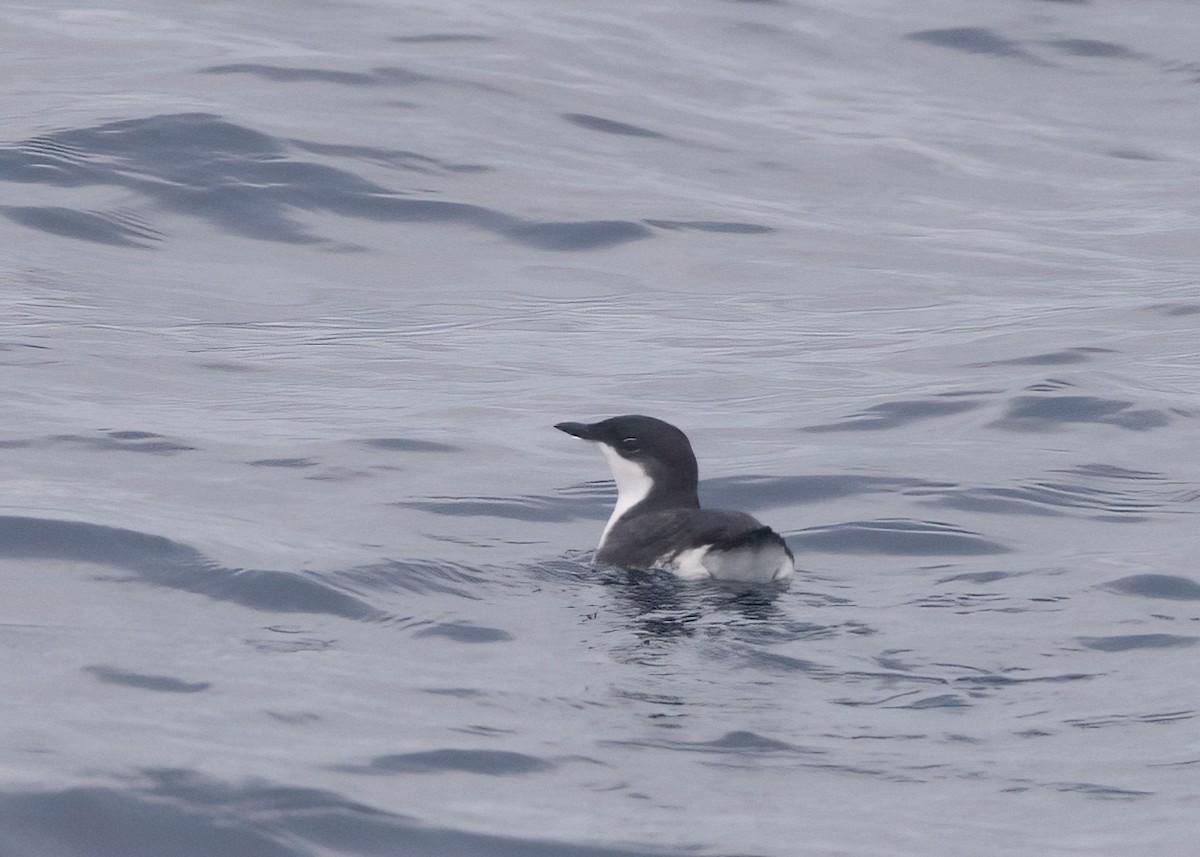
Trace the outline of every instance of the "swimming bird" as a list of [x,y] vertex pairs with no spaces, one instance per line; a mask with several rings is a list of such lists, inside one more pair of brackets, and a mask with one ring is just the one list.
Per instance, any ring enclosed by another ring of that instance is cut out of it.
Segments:
[[747,513],[699,508],[697,462],[687,435],[675,426],[650,416],[624,415],[594,423],[562,422],[554,427],[570,435],[598,444],[612,471],[619,497],[602,534],[593,560],[633,569],[667,570],[682,578],[710,578],[749,582],[785,580],[794,572],[794,556],[781,536]]

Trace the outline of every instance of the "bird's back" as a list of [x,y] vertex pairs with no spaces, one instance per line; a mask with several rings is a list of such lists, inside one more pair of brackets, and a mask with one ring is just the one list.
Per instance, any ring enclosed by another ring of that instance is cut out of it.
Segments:
[[615,523],[597,553],[595,560],[628,568],[669,570],[681,577],[705,577],[749,581],[764,581],[782,579],[790,575],[793,567],[792,555],[782,537],[747,513],[712,509],[686,508],[665,509],[639,513],[635,507]]

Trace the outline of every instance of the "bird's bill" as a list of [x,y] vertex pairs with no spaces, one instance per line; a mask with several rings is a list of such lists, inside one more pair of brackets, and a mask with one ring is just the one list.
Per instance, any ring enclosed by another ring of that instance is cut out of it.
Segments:
[[553,426],[557,429],[578,438],[590,441],[597,441],[598,439],[595,434],[593,425],[576,422],[562,422]]

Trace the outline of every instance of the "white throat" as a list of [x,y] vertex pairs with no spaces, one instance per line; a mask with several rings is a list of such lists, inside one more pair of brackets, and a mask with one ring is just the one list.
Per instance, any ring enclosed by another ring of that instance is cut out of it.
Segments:
[[640,502],[649,494],[653,486],[653,481],[641,465],[621,456],[607,444],[600,443],[599,446],[610,468],[618,490],[617,502],[602,534],[597,550],[603,546],[608,535],[614,525],[627,511]]

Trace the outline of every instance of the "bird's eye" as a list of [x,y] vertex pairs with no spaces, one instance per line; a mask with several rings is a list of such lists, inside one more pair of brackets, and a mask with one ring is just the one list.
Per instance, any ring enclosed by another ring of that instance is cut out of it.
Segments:
[[627,437],[621,440],[620,445],[621,450],[625,452],[632,453],[637,452],[641,450],[641,443],[639,439],[635,437]]

